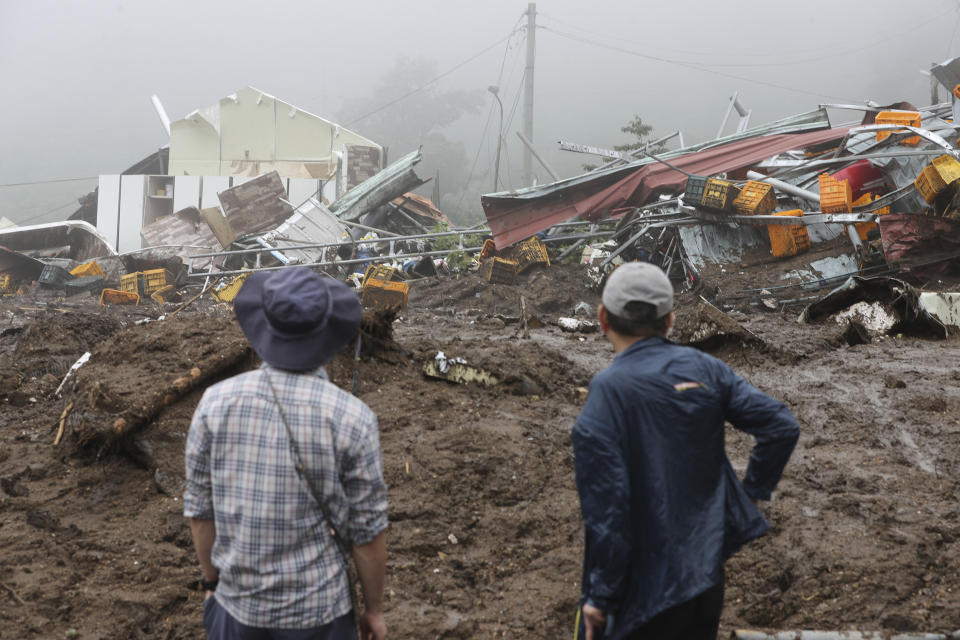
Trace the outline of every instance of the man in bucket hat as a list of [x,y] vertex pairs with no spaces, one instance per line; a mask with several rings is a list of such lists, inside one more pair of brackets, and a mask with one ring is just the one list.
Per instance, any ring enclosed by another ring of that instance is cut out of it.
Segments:
[[[294,640],[355,638],[358,622],[363,640],[382,640],[386,634],[382,610],[385,568],[386,488],[383,478],[376,416],[364,403],[330,383],[323,367],[358,331],[362,311],[356,294],[341,282],[321,277],[305,267],[251,274],[234,300],[237,320],[263,364],[259,369],[235,376],[207,389],[193,416],[186,447],[186,487],[183,510],[190,522],[206,595],[203,620],[209,638]],[[365,610],[355,622],[346,552],[353,556],[364,597]]]
[[[598,314],[599,325],[616,351],[613,363],[593,378],[584,408],[573,427],[576,481],[586,528],[579,639],[716,640],[723,599],[724,561],[743,544],[764,534],[770,527],[752,501],[769,500],[796,443],[799,427],[789,410],[780,402],[755,389],[722,362],[696,349],[675,345],[665,338],[673,322],[673,287],[663,271],[649,263],[628,263],[616,269],[606,281]],[[724,450],[724,421],[755,436],[756,443],[742,484],[733,472]]]

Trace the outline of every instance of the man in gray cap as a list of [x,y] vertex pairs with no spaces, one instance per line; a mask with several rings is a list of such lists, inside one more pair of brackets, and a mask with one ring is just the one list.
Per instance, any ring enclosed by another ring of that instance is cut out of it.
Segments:
[[[673,322],[673,287],[661,269],[648,263],[628,263],[616,269],[606,281],[598,314],[599,324],[616,351],[613,363],[593,378],[587,401],[573,428],[576,479],[586,531],[578,638],[709,640],[716,639],[723,602],[724,561],[745,543],[764,534],[770,527],[753,501],[769,500],[798,438],[798,424],[786,406],[754,388],[722,362],[693,348],[675,345],[665,338]],[[724,421],[755,436],[756,441],[743,482],[737,478],[724,452]]]
[[[203,622],[209,638],[228,640],[336,640],[355,637],[358,622],[363,640],[384,640],[386,632],[382,609],[386,554],[386,487],[383,481],[377,419],[366,405],[330,382],[323,367],[358,331],[362,314],[356,293],[342,283],[299,267],[249,276],[235,299],[235,317],[264,365],[258,369],[232,377],[208,389],[196,409],[187,439],[184,514],[189,517],[205,595]],[[366,608],[355,622],[346,554],[354,557]]]

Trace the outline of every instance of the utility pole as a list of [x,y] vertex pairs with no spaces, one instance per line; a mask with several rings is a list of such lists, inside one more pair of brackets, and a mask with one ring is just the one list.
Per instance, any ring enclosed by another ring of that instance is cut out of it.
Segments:
[[499,173],[501,152],[503,129],[503,106],[498,94],[499,90],[499,86],[489,86],[488,90],[495,98],[499,106],[499,111],[500,115],[498,131],[498,141],[494,177],[493,192],[497,192],[500,190],[499,186]]
[[[930,104],[935,105],[939,103],[938,81],[932,72],[930,74],[930,84],[931,100]],[[932,62],[931,65],[931,70],[937,64]]]
[[[533,141],[533,100],[534,78],[536,18],[536,2],[529,2],[526,14],[528,18],[526,40],[526,64],[524,78],[524,100],[523,123],[523,134],[528,140]],[[529,148],[525,148],[523,159],[523,182],[526,187],[533,184],[532,159],[532,155]]]

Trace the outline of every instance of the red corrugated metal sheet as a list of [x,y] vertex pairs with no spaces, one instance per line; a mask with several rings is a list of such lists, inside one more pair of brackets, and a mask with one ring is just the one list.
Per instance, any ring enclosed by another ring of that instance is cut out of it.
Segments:
[[960,259],[957,255],[960,250],[960,221],[933,217],[920,214],[905,213],[878,216],[877,220],[880,227],[884,255],[888,262],[911,268],[915,272],[940,273],[946,269],[949,263],[960,264]]
[[[492,194],[481,196],[482,204],[497,247],[503,248],[572,217],[597,218],[617,208],[643,206],[661,193],[679,194],[686,184],[687,176],[657,162],[639,167],[628,167],[591,178],[575,178],[530,192],[511,195]],[[671,158],[670,163],[692,174],[709,175],[744,168],[777,154],[843,138],[849,129],[844,127],[799,134],[782,134],[752,138],[705,150]]]

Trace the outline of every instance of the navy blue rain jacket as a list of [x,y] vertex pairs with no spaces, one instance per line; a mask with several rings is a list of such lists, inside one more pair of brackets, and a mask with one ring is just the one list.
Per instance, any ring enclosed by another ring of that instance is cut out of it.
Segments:
[[[584,601],[616,615],[611,638],[620,638],[664,610],[689,600],[721,582],[723,561],[749,540],[761,537],[770,526],[750,499],[769,499],[798,440],[798,423],[785,405],[754,388],[720,360],[692,348],[679,346],[657,335],[637,342],[616,356],[612,364],[592,379],[587,401],[572,430],[576,475],[585,527],[585,551],[582,584]],[[724,452],[724,422],[756,437],[743,483],[738,480]]]

